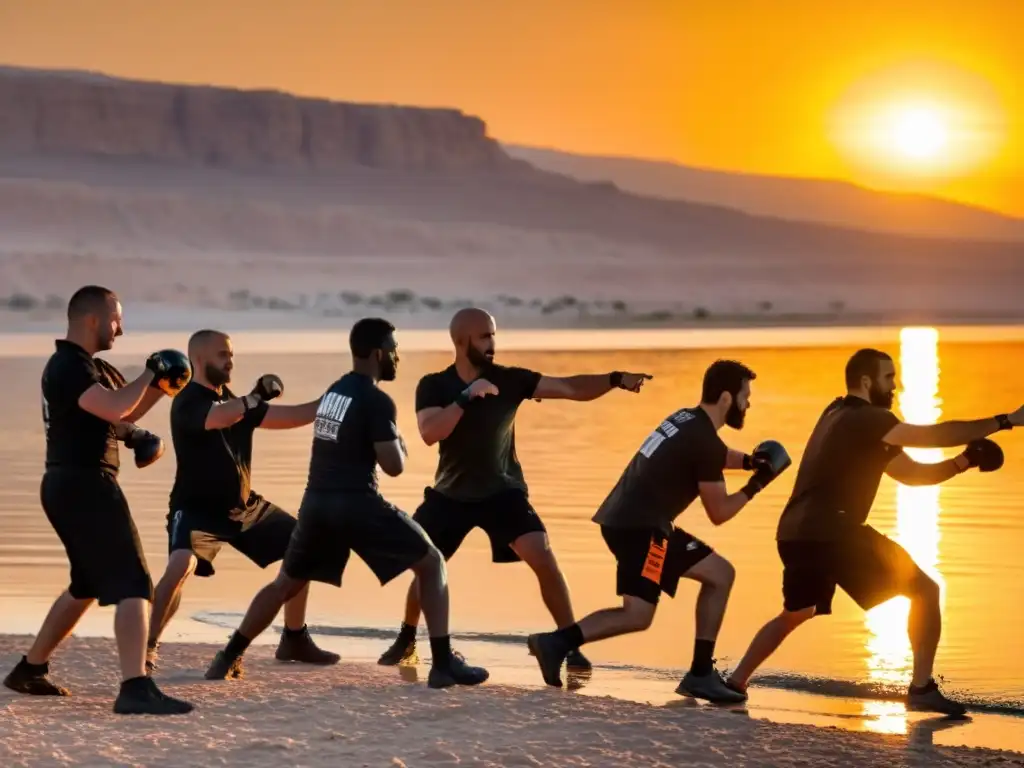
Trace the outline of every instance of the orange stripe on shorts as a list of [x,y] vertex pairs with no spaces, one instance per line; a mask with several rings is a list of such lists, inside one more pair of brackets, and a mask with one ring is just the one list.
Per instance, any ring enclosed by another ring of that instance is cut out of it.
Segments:
[[663,543],[652,537],[651,543],[646,558],[642,573],[643,577],[658,584],[660,584],[667,548],[667,542]]

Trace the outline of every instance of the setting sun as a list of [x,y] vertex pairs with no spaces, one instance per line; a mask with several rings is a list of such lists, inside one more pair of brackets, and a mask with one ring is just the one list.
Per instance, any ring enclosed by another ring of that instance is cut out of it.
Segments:
[[935,110],[924,107],[909,107],[896,110],[893,116],[891,131],[894,151],[905,157],[921,160],[929,160],[936,157],[946,146],[948,141],[948,128],[942,116]]

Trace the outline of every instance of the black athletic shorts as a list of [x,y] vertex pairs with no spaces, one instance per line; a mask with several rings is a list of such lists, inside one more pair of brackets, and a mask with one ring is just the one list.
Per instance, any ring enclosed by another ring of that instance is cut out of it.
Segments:
[[285,574],[294,579],[306,581],[317,581],[339,586],[351,552],[355,552],[374,573],[383,586],[425,557],[433,547],[428,536],[411,517],[376,494],[368,493],[306,491],[300,506],[297,523],[288,546],[283,567]]
[[70,594],[77,599],[94,599],[102,606],[115,605],[126,599],[137,598],[152,600],[153,586],[141,542],[126,499],[114,475],[100,470],[62,468],[47,470],[43,476],[40,489],[41,503],[47,517],[64,546],[70,565]]
[[524,534],[536,532],[546,532],[545,526],[529,501],[526,493],[518,489],[511,489],[479,501],[463,501],[450,498],[429,487],[424,489],[424,499],[412,518],[421,525],[447,560],[458,550],[466,536],[477,526],[486,533],[490,541],[493,563],[517,562],[521,559],[509,545]]
[[863,609],[868,610],[898,595],[911,596],[930,579],[900,545],[869,526],[862,526],[841,541],[778,541],[777,547],[784,566],[783,593],[785,610],[795,612],[814,606],[818,616],[832,613],[832,601],[838,585]]
[[168,521],[169,552],[188,549],[194,553],[198,561],[195,574],[201,577],[209,577],[215,573],[213,561],[223,545],[227,543],[262,569],[283,559],[297,521],[292,515],[256,494],[252,494],[245,509],[226,512],[220,517],[196,510],[186,509],[173,510]]
[[663,532],[650,529],[629,529],[601,526],[601,533],[609,549],[615,556],[617,563],[617,594],[637,597],[656,606],[662,592],[674,598],[679,580],[687,571],[713,553],[713,549],[695,537],[679,528],[673,528],[671,535],[666,538]]

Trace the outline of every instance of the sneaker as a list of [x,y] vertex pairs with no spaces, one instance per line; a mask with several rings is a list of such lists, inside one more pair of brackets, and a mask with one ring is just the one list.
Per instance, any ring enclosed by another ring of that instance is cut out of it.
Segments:
[[32,665],[27,662],[27,657],[23,656],[19,662],[5,678],[3,682],[6,687],[14,691],[25,694],[36,695],[70,696],[70,691],[56,684],[48,677],[49,669],[49,662],[39,665]]
[[217,652],[217,653],[205,673],[204,677],[209,680],[238,679],[244,677],[243,657],[229,658],[224,650]]
[[560,673],[562,664],[568,655],[568,651],[555,633],[531,634],[527,640],[528,647],[531,653],[537,660],[545,683],[555,687],[563,687]]
[[592,664],[582,653],[579,649],[570,650],[565,659],[567,670],[576,672],[592,670]]
[[319,665],[331,665],[340,662],[341,655],[321,649],[317,646],[308,632],[308,628],[304,626],[298,633],[291,633],[286,630],[282,631],[279,645],[275,653],[275,658],[280,661],[289,662],[296,662]]
[[460,654],[453,653],[446,663],[434,663],[430,670],[428,678],[428,686],[432,688],[443,688],[455,685],[477,685],[486,681],[489,677],[489,672],[481,667],[470,666]]
[[378,659],[378,664],[388,666],[393,666],[403,664],[415,664],[418,660],[418,656],[416,646],[416,639],[414,636],[411,640],[407,640],[400,634],[393,643]]
[[940,692],[934,680],[930,680],[923,688],[915,690],[912,686],[908,691],[906,699],[906,706],[908,710],[922,712],[934,712],[956,717],[961,717],[967,714],[966,706],[959,702],[949,699]]
[[728,686],[717,671],[713,669],[708,674],[698,676],[689,671],[674,691],[678,694],[706,700],[712,703],[723,704],[741,703],[747,700],[747,694]]
[[142,714],[159,715],[175,715],[186,714],[193,711],[194,707],[191,703],[168,696],[161,691],[151,677],[145,676],[123,681],[118,695],[112,708],[115,714],[138,715]]

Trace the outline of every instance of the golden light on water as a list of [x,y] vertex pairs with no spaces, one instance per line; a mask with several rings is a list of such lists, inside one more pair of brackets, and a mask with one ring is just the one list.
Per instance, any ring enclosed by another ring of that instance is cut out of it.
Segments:
[[[899,386],[897,397],[898,410],[905,422],[922,424],[935,423],[941,418],[941,402],[939,394],[938,330],[931,328],[903,328],[900,335]],[[907,550],[921,568],[940,584],[940,603],[945,595],[944,582],[936,569],[939,555],[939,523],[941,486],[912,487],[896,484],[896,531],[881,531],[893,538]],[[898,596],[868,612],[865,617],[868,634],[866,645],[868,673],[871,680],[904,687],[909,684],[912,672],[913,656],[907,633],[909,599]],[[864,709],[869,729],[890,733],[903,733],[906,727],[906,713],[903,704],[892,702],[866,702]],[[944,457],[942,449],[907,448],[908,455],[916,461],[931,463],[942,461]]]

